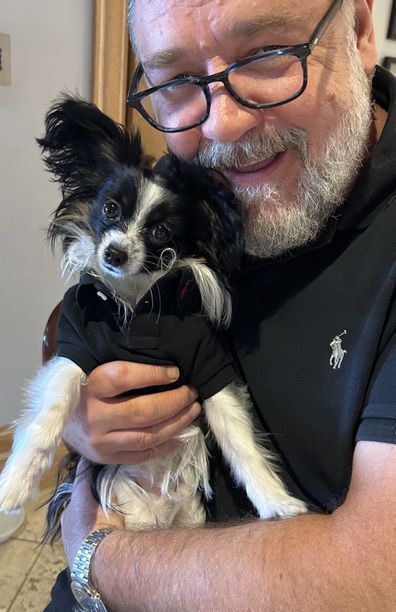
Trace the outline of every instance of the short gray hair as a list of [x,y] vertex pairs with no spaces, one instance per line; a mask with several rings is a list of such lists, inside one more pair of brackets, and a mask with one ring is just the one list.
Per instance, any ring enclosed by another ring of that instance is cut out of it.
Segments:
[[135,0],[128,0],[128,5],[127,20],[130,39],[132,47],[136,55],[138,55],[137,50],[136,38],[135,31]]

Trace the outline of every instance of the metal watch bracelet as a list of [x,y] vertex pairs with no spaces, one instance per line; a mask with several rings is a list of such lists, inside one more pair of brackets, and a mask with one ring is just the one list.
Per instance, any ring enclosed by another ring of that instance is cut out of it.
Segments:
[[102,540],[116,529],[112,528],[106,528],[89,533],[81,544],[76,556],[71,572],[71,588],[82,610],[97,610],[101,612],[106,612],[106,608],[99,594],[92,585],[90,581],[90,569],[93,555],[97,547]]

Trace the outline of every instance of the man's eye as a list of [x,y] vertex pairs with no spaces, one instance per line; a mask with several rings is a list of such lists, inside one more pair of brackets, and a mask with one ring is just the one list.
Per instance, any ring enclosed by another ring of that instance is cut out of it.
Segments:
[[248,53],[248,57],[258,55],[277,50],[281,48],[287,47],[289,45],[269,45],[271,46],[266,46],[253,49],[252,51]]
[[161,80],[157,82],[156,80],[154,84],[150,83],[150,87],[152,87],[156,85],[162,85],[166,84],[170,82],[181,80],[192,77],[199,78],[199,74],[187,73],[189,74],[183,73],[181,73],[176,75],[170,76],[170,75],[165,78],[161,78]]
[[172,79],[173,80],[183,79],[192,77],[196,76],[196,77],[198,76],[191,73],[188,74],[179,74]]
[[164,243],[170,240],[172,236],[172,233],[170,229],[164,224],[160,224],[154,227],[153,226],[151,233],[156,242],[163,243]]
[[106,218],[110,220],[118,220],[120,217],[120,212],[121,212],[119,204],[113,201],[109,201],[111,202],[106,202],[103,207],[103,213]]

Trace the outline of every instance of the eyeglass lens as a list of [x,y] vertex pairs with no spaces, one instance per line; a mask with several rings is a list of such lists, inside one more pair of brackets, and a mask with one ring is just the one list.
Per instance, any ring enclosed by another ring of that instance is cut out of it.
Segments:
[[[231,70],[228,75],[228,81],[231,91],[244,102],[255,105],[264,106],[275,104],[288,100],[298,94],[303,86],[304,76],[302,63],[298,57],[293,55],[280,55],[270,58],[259,58],[249,63]],[[141,104],[148,115],[160,126],[164,128],[179,129],[191,126],[198,123],[207,114],[207,101],[202,87],[197,84],[176,84],[163,88],[141,100]],[[138,91],[142,91],[148,87],[143,77]]]

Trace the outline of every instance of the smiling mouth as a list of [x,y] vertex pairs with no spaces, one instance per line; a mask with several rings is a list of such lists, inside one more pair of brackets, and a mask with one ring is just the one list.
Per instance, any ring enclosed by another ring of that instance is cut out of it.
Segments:
[[222,172],[234,187],[245,187],[257,184],[259,185],[271,180],[276,177],[278,167],[288,150],[287,149],[274,154],[274,155],[263,160],[255,163],[238,167],[228,167],[222,169]]
[[231,171],[240,173],[245,174],[256,172],[265,168],[272,164],[276,160],[277,160],[283,151],[281,151],[266,159],[261,161],[254,164],[247,165],[240,167],[229,168]]

